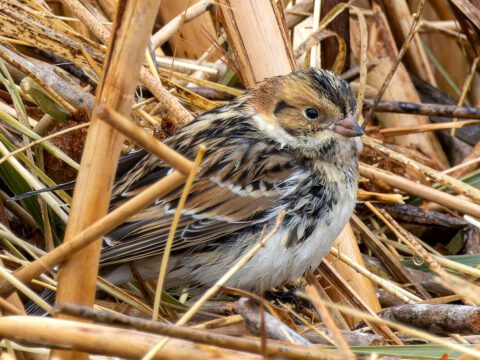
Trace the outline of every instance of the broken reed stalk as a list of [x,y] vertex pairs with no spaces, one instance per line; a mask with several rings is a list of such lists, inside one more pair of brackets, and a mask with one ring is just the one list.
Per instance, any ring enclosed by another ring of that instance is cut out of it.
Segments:
[[[131,359],[139,359],[152,346],[160,340],[161,336],[129,330],[94,324],[87,324],[82,322],[29,316],[10,316],[0,318],[0,333],[2,337],[16,341],[42,345],[53,348],[64,348],[96,354]],[[251,353],[248,358],[245,353],[223,349],[220,353],[217,347],[212,347],[179,340],[173,340],[156,359],[168,360],[189,359],[195,360],[220,359],[252,359]],[[261,359],[254,355],[254,359]]]
[[[117,313],[108,312],[88,307],[84,307],[71,304],[59,304],[56,309],[61,312],[70,315],[95,321],[104,324],[128,326],[137,330],[184,340],[235,350],[258,354],[262,353],[261,343],[258,340],[242,338],[220,334],[214,334],[208,331],[168,324],[129,316]],[[289,344],[284,344],[267,340],[267,355],[273,357],[278,357],[291,359],[314,358],[325,358],[336,357],[335,353],[308,346]]]
[[311,16],[314,4],[313,5],[314,0],[304,0],[297,3],[286,10],[286,19],[287,29],[291,29],[306,18]]
[[[139,144],[167,163],[175,164],[181,171],[185,171],[185,175],[177,171],[160,180],[139,194],[88,227],[84,229],[69,242],[65,242],[40,258],[21,268],[13,274],[25,284],[35,277],[59,264],[78,251],[113,229],[160,197],[168,193],[182,184],[193,167],[193,163],[177,153],[143,130],[118,113],[106,106],[99,106],[94,112],[98,118],[109,123],[113,127]],[[11,285],[3,281],[0,285],[0,294],[3,295],[13,290]]]
[[394,175],[387,172],[366,164],[360,164],[359,169],[361,175],[372,180],[380,180],[395,188],[420,197],[460,212],[478,218],[480,217],[480,206],[471,202],[441,191],[435,189],[430,187],[410,180],[397,175]]
[[364,145],[375,151],[417,171],[437,182],[455,191],[456,193],[464,195],[479,203],[480,203],[480,190],[457,179],[431,168],[411,159],[404,155],[389,149],[376,141],[368,137],[364,137],[363,140]]
[[229,44],[232,48],[241,79],[246,87],[251,87],[265,78],[289,73],[296,67],[292,52],[288,44],[285,30],[276,15],[274,7],[278,5],[268,0],[218,0],[220,7]]
[[[376,107],[374,112],[395,113],[408,114],[432,116],[439,116],[453,118],[476,119],[480,119],[480,109],[478,108],[453,105],[432,104],[422,103],[395,101],[380,101]],[[363,99],[363,105],[364,109],[371,109],[373,105],[373,100],[369,99]]]
[[[125,0],[117,2],[117,11],[103,69],[102,77],[97,92],[95,103],[108,105],[123,115],[129,115],[134,101],[134,94],[143,58],[138,56],[139,53],[144,54],[160,2],[153,0]],[[74,240],[78,234],[107,214],[115,174],[124,138],[121,133],[104,122],[97,116],[93,116],[86,141],[71,207],[71,211],[64,237],[64,244]],[[70,258],[60,266],[56,301],[93,305],[95,297],[96,283],[101,246],[101,237]],[[51,355],[64,359],[87,359],[87,354],[56,350]],[[133,33],[131,29],[132,24],[140,24]]]
[[[369,307],[374,312],[380,311],[381,307],[376,295],[376,291],[371,280],[361,274],[351,267],[340,261],[330,254],[327,254],[325,258],[335,269],[343,280],[351,284],[356,293]],[[339,251],[363,266],[365,267],[361,253],[359,249],[355,235],[349,223],[348,222],[335,241],[334,245]],[[343,301],[343,294],[335,287],[330,285],[327,278],[325,277],[320,279],[320,283],[324,288],[329,298],[333,301]],[[353,327],[358,323],[359,319],[348,317],[345,319],[349,327]],[[344,316],[340,314],[338,316]]]
[[413,304],[393,307],[382,310],[378,315],[382,318],[423,329],[430,332],[442,335],[447,335],[451,333],[470,335],[471,334],[480,334],[480,307],[476,306],[457,305],[449,304]]

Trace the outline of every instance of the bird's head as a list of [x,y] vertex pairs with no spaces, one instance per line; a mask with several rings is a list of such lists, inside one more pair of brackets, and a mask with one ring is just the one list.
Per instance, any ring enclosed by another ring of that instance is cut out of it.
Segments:
[[256,124],[268,137],[286,147],[299,150],[307,156],[327,156],[348,147],[358,149],[360,142],[356,137],[365,134],[356,121],[357,109],[355,96],[347,82],[328,71],[316,68],[311,68],[305,71],[299,71],[283,76],[279,76],[265,80],[249,93],[248,103],[256,115],[254,116]]

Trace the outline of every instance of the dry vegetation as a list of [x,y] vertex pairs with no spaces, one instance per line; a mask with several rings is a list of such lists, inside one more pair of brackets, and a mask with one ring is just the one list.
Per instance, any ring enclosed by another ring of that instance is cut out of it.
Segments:
[[[0,285],[0,328],[2,359],[34,359],[51,355],[66,359],[100,355],[150,359],[238,359],[247,358],[340,359],[369,358],[480,359],[480,228],[480,124],[480,0],[351,0],[348,4],[335,0],[0,0]],[[118,288],[97,277],[101,237],[130,216],[183,182],[185,197],[205,150],[192,163],[159,142],[198,114],[222,104],[261,79],[311,66],[327,67],[349,81],[358,96],[360,119],[366,126],[357,211],[320,268],[282,289],[284,296],[263,297],[223,286],[237,269],[270,238],[268,234],[208,291],[195,297],[173,296],[162,289],[169,252],[167,247],[158,282],[139,281]],[[175,167],[176,171],[107,215],[112,179],[120,154],[141,146]],[[68,181],[77,177],[75,196],[64,189],[19,201],[10,200],[14,195]],[[56,306],[41,295],[44,288],[56,291]]]

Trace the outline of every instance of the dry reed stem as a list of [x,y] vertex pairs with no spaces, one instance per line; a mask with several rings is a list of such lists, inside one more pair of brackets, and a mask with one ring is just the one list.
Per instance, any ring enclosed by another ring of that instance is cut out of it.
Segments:
[[[277,217],[276,222],[272,230],[267,234],[256,244],[243,255],[223,276],[200,297],[192,306],[174,325],[185,325],[205,303],[209,299],[222,288],[221,287],[242,267],[270,240],[270,238],[274,236],[280,226],[284,216],[284,211],[281,211]],[[141,360],[150,360],[159,352],[168,341],[166,337],[164,340],[152,347],[146,355]]]
[[210,320],[191,326],[191,328],[198,329],[214,329],[221,328],[226,326],[239,324],[243,323],[243,317],[238,314],[234,314],[236,315],[231,315],[223,317],[216,319]]
[[0,198],[3,203],[7,209],[19,219],[22,223],[28,227],[33,230],[38,228],[38,226],[31,214],[16,202],[9,201],[10,198],[11,197],[4,192],[0,190]]
[[50,97],[60,104],[72,114],[76,109],[53,89],[45,80],[43,77],[39,76],[39,71],[34,65],[27,61],[22,57],[4,46],[0,45],[0,57],[14,67],[31,78],[43,89],[47,92]]
[[[463,170],[467,167],[469,167],[473,165],[476,165],[479,161],[480,163],[480,157],[476,157],[476,158],[469,160],[463,163],[461,163],[457,165],[443,171],[441,172],[444,174],[449,175],[453,177],[458,177],[456,174],[456,172],[459,170]],[[453,174],[451,173],[455,173],[455,174]]]
[[244,90],[234,88],[203,79],[187,75],[177,72],[167,72],[169,71],[161,68],[159,70],[161,74],[169,74],[173,77],[199,85],[223,92],[234,96],[238,96],[242,94]]
[[[139,359],[147,350],[161,339],[159,336],[137,331],[115,328],[103,325],[89,324],[73,321],[28,316],[9,316],[0,318],[0,333],[2,337],[16,341],[42,345],[54,348],[64,348],[98,354],[129,359]],[[219,350],[218,348],[174,339],[155,359],[167,360],[190,359],[195,360],[220,359],[260,359],[260,357],[226,349]]]
[[211,8],[214,3],[214,0],[202,0],[197,2],[192,5],[182,13],[172,19],[154,34],[153,34],[151,38],[152,47],[155,51],[155,49],[161,46],[169,40],[176,33],[180,30],[182,23],[188,22],[193,20],[200,16],[206,12]]
[[425,199],[472,216],[480,219],[480,206],[469,201],[467,201],[449,194],[399,176],[391,174],[385,171],[366,164],[361,164],[359,167],[361,175],[372,180],[380,180],[385,182],[391,186],[411,194],[421,197]]
[[107,43],[110,36],[109,32],[104,25],[102,25],[94,15],[80,2],[76,0],[62,0],[62,5],[67,9],[81,21],[101,42],[105,44]]
[[[172,116],[180,125],[184,125],[193,119],[192,115],[182,106],[174,96],[169,93],[155,77],[146,69],[142,67],[140,71],[140,80],[152,93],[163,106],[166,111],[172,115]],[[102,43],[106,44],[111,33],[77,0],[65,0],[63,5],[71,11],[76,17],[82,21],[88,28]]]
[[191,187],[194,181],[206,150],[205,146],[201,145],[190,172],[188,176],[181,194],[172,222],[164,249],[160,266],[154,301],[152,320],[156,321],[158,317],[158,313],[160,305],[161,296],[162,296],[164,282],[166,275],[169,258],[174,238],[182,212],[185,203]]
[[[336,345],[341,352],[345,359],[355,359],[356,357],[353,353],[345,340],[342,335],[340,331],[331,317],[329,312],[324,304],[316,300],[321,297],[320,296],[313,285],[308,285],[305,290],[310,299],[320,315],[324,324],[328,330],[330,334],[334,340]],[[311,278],[314,275],[309,274]]]
[[454,129],[461,128],[467,126],[480,125],[479,120],[467,120],[465,121],[458,121],[441,123],[433,124],[426,124],[415,126],[394,127],[384,128],[379,130],[381,134],[388,137],[405,135],[413,133],[425,132],[441,130],[448,129]]
[[10,303],[2,297],[0,297],[0,307],[3,313],[4,312],[9,313],[13,315],[22,315],[23,313],[21,310],[12,304]]
[[140,72],[140,80],[151,92],[163,107],[177,122],[179,126],[182,126],[193,120],[193,116],[180,104],[178,100],[163,87],[148,70],[142,68]]
[[422,299],[398,286],[390,281],[386,280],[379,276],[371,272],[341,252],[339,252],[335,247],[330,250],[331,254],[346,264],[351,267],[374,283],[380,286],[390,294],[398,298],[404,302],[411,304],[417,302],[422,301]]
[[363,142],[366,146],[408,167],[412,168],[435,181],[453,190],[458,193],[466,196],[478,203],[480,203],[480,190],[461,181],[431,168],[411,159],[404,155],[389,149],[368,137],[364,137]]
[[[375,316],[375,312],[369,306],[364,299],[360,297],[355,289],[341,277],[337,271],[329,262],[324,259],[321,263],[318,269],[324,277],[325,277],[332,287],[335,287],[338,292],[343,296],[344,300],[348,302],[350,306],[366,311]],[[389,327],[384,325],[375,323],[371,324],[369,323],[373,331],[377,334],[384,337],[389,340],[398,345],[402,345],[403,343]],[[316,280],[313,285],[317,286]]]
[[[232,48],[240,72],[240,76],[247,87],[253,87],[255,83],[271,76],[290,73],[296,66],[288,42],[284,42],[282,26],[273,9],[276,5],[269,0],[219,0],[226,33],[228,37],[228,42]],[[268,34],[268,38],[264,38],[264,34]]]
[[[321,67],[321,59],[322,55],[321,53],[321,49],[319,45],[316,45],[307,50],[309,53],[306,58],[309,62],[309,67]],[[322,2],[319,0],[314,0],[313,2],[312,29],[312,33],[318,33],[321,12]]]
[[[462,91],[458,101],[457,104],[460,106],[464,104],[465,99],[472,84],[472,82],[475,76],[478,64],[480,60],[480,56],[478,56],[473,60],[470,71],[466,78],[462,87]],[[451,132],[451,136],[455,136],[455,128],[453,128]],[[457,121],[457,119],[454,120]]]
[[[202,64],[198,64],[198,62],[193,62],[192,60],[186,59],[174,58],[166,56],[156,57],[156,60],[159,66],[159,71],[165,71],[169,74],[174,74],[170,70],[173,62],[174,71],[181,73],[187,73],[193,71],[199,71],[206,74],[210,75],[217,76],[222,73],[226,70],[226,65],[222,63],[216,63],[202,62]],[[220,40],[224,43],[223,36]]]
[[[420,338],[454,351],[458,351],[465,354],[469,354],[475,356],[476,358],[480,358],[480,351],[455,343],[450,342],[442,338],[432,335],[429,333],[419,330],[388,320],[379,318],[378,316],[374,315],[352,308],[338,304],[325,301],[321,298],[317,298],[317,301],[321,302],[329,308],[338,310],[343,313],[359,317],[366,321],[374,323],[379,323],[396,329],[415,338]],[[306,298],[309,298],[305,295]]]
[[2,266],[0,266],[0,276],[3,280],[8,282],[16,289],[34,302],[44,310],[48,313],[52,313],[52,307],[47,303],[33,291],[15,277]]
[[[261,343],[256,339],[248,339],[213,333],[198,329],[198,326],[191,328],[174,325],[164,324],[159,322],[132,317],[121,314],[116,314],[92,308],[78,306],[71,304],[59,304],[56,309],[61,312],[74,316],[88,319],[105,324],[116,325],[121,325],[131,327],[137,330],[203,344],[211,345],[234,350],[243,351],[256,354],[261,354]],[[322,349],[317,349],[313,347],[300,345],[284,344],[277,342],[267,341],[267,355],[273,357],[288,358],[286,359],[336,358],[335,353]],[[234,315],[235,321],[244,319],[239,315]],[[221,325],[225,324],[222,318],[217,321],[222,321]]]
[[[110,106],[123,115],[128,115],[134,102],[134,94],[143,58],[136,54],[144,54],[160,2],[153,0],[125,0],[117,2],[117,11],[103,69],[102,77],[98,87],[95,101],[95,105],[104,104]],[[124,138],[123,135],[96,116],[93,116],[85,144],[80,168],[72,201],[71,210],[64,237],[64,244],[75,240],[77,235],[107,214],[116,169]],[[89,245],[68,258],[60,267],[58,275],[58,287],[56,295],[56,302],[69,302],[90,305],[94,303],[101,245],[102,245],[100,236]],[[52,352],[52,356],[57,356],[62,359],[87,358],[87,354],[82,354],[56,350]],[[134,32],[130,31],[132,24],[141,24]]]
[[478,287],[461,278],[448,274],[434,256],[429,253],[417,240],[414,236],[398,224],[385,210],[375,208],[372,204],[367,204],[370,210],[386,224],[404,244],[411,248],[414,253],[419,254],[431,270],[437,274],[443,281],[444,285],[449,287],[457,293],[468,299],[474,303],[478,302],[478,297],[476,302],[474,294],[480,294]]
[[357,192],[357,200],[364,201],[376,201],[384,203],[405,204],[404,203],[402,195],[398,194],[389,194],[373,192],[366,191],[362,189],[358,189]]
[[[172,54],[174,58],[181,57],[181,58],[194,59],[200,63],[206,50],[212,46],[212,41],[215,37],[217,33],[215,25],[215,20],[209,12],[205,12],[196,19],[188,22],[183,18],[180,22],[179,31],[169,39],[170,48],[173,49]],[[197,0],[176,0],[167,2],[160,8],[159,17],[163,24],[168,24],[172,19],[180,14],[184,14]],[[209,54],[212,59],[219,54]],[[161,53],[163,49],[157,48],[157,52]],[[217,11],[212,13],[216,15]]]
[[[436,116],[449,117],[453,118],[457,117],[467,119],[480,119],[480,109],[478,108],[453,105],[408,102],[400,101],[380,101],[375,110],[376,112],[391,113],[410,114],[417,115]],[[368,99],[364,99],[363,104],[364,109],[371,109],[374,100]]]
[[389,271],[399,282],[412,284],[419,293],[426,299],[430,299],[431,297],[429,293],[425,289],[405,268],[398,259],[370,229],[355,215],[353,215],[351,220],[356,228],[364,235],[364,242],[366,245],[378,259],[380,259],[385,266]]
[[376,108],[387,88],[396,70],[407,50],[409,45],[416,33],[418,29],[419,21],[424,9],[427,0],[420,0],[416,11],[413,15],[411,26],[408,34],[389,72],[377,94],[369,111],[365,119],[365,126],[366,126],[374,113]]
[[333,37],[337,40],[338,48],[338,53],[335,62],[332,67],[332,71],[338,75],[344,66],[346,55],[346,45],[345,40],[336,33],[329,30],[321,29],[316,31],[309,35],[307,39],[295,49],[294,56],[297,59],[301,57],[305,53],[312,50],[314,48],[322,41],[327,39]]
[[[423,46],[422,40],[418,34],[415,34],[411,44],[405,56],[410,69],[418,77],[436,87],[437,85],[433,71]],[[409,6],[406,0],[401,0],[391,1],[382,1],[382,3],[385,8],[385,12],[389,18],[391,26],[394,30],[398,42],[404,42],[411,27],[412,20],[412,16],[410,12]],[[420,21],[418,28],[420,30],[424,23],[423,21]]]
[[476,306],[468,306],[461,304],[425,304],[405,305],[395,306],[382,310],[379,314],[382,318],[395,321],[400,323],[444,335],[452,334],[454,338],[464,344],[468,344],[459,334],[467,335],[480,333],[480,323],[478,320],[480,317],[480,307]]
[[[337,272],[342,281],[352,285],[351,286],[356,293],[352,297],[359,296],[373,312],[379,311],[381,308],[373,283],[368,279],[351,267],[339,261],[331,255],[327,254],[325,260],[330,263]],[[334,243],[340,252],[350,257],[360,264],[364,264],[361,253],[359,249],[355,235],[350,224],[349,222],[340,233]],[[324,286],[327,294],[332,301],[343,301],[344,295],[335,286],[331,286],[327,277],[320,279],[320,283]],[[345,318],[350,327],[354,327],[357,323],[359,319],[349,318]]]
[[[360,69],[359,84],[357,96],[357,102],[358,116],[361,116],[363,107],[363,101],[367,87],[368,57],[367,58],[368,42],[368,37],[367,24],[364,16],[360,8],[350,5],[349,7],[356,15],[358,19],[359,28],[360,32]],[[367,123],[365,121],[361,124],[364,128]],[[340,6],[343,4],[339,4]]]
[[[289,313],[292,315],[306,327],[307,328],[303,331],[312,331],[314,332],[324,339],[325,339],[328,344],[335,345],[335,343],[333,339],[325,332],[320,330],[304,318],[291,309],[290,307],[278,300],[279,303],[282,307],[284,309]],[[334,317],[333,312],[331,315],[332,320],[336,323],[336,319]],[[299,332],[300,336],[301,335],[303,334]]]
[[127,137],[132,140],[138,145],[152,153],[169,165],[173,167],[186,176],[190,174],[194,166],[194,163],[172,149],[151,135],[147,133],[141,128],[133,123],[127,118],[110,107],[101,105],[95,108],[94,112],[99,118],[113,127]]

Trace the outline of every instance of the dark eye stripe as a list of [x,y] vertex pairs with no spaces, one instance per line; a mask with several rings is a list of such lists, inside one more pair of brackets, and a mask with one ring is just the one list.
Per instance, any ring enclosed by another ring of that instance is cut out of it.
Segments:
[[286,109],[290,108],[294,108],[294,106],[288,104],[284,101],[282,100],[276,104],[274,111],[274,115],[278,115],[278,113]]

